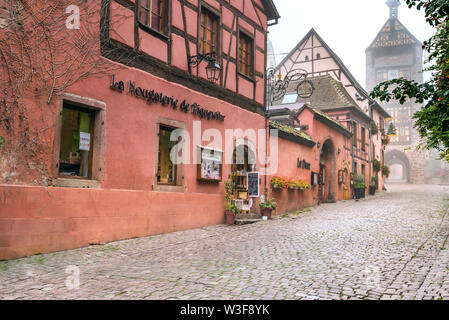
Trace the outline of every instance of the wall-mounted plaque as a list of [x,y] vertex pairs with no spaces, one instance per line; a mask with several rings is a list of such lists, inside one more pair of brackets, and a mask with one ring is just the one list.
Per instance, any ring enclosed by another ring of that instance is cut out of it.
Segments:
[[197,179],[201,181],[222,182],[222,168],[223,152],[219,150],[202,147],[199,147],[199,153],[200,159],[197,170]]

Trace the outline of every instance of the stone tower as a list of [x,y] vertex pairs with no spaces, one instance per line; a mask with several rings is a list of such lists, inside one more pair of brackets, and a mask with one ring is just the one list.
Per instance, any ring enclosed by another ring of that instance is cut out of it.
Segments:
[[[421,42],[414,37],[400,21],[398,17],[398,9],[401,4],[399,0],[388,0],[386,3],[390,10],[390,16],[374,40],[366,51],[366,87],[369,92],[380,82],[401,77],[421,83],[423,82],[423,55]],[[392,137],[390,142],[385,151],[385,162],[390,168],[391,172],[389,182],[399,182],[422,183],[437,182],[432,180],[442,166],[441,161],[436,160],[436,154],[428,151],[418,151],[416,147],[420,142],[420,138],[417,132],[413,127],[414,123],[412,115],[423,106],[410,100],[402,105],[395,101],[391,101],[382,105],[387,112],[393,117],[393,122],[397,130],[397,135]]]

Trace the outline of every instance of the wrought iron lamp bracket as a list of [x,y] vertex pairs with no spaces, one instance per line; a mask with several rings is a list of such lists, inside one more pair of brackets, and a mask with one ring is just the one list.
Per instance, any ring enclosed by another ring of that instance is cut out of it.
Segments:
[[188,64],[195,68],[197,66],[203,61],[211,62],[215,62],[216,60],[215,52],[213,52],[204,54],[199,53],[198,55],[194,56],[189,56]]

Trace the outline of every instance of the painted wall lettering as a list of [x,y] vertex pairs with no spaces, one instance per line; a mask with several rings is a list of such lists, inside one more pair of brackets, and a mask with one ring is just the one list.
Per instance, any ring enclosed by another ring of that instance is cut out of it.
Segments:
[[[173,96],[167,96],[162,92],[158,92],[154,90],[145,89],[141,87],[137,86],[135,82],[130,80],[128,83],[128,93],[135,97],[145,99],[149,104],[156,103],[162,104],[162,106],[169,106],[174,110],[178,109],[182,112],[188,113],[189,112],[196,116],[200,117],[201,119],[214,120],[223,122],[226,116],[218,112],[214,112],[204,108],[196,103],[188,103],[185,99],[181,102]],[[116,81],[115,75],[112,75],[111,84],[110,89],[123,93],[125,90],[125,85],[123,81]]]

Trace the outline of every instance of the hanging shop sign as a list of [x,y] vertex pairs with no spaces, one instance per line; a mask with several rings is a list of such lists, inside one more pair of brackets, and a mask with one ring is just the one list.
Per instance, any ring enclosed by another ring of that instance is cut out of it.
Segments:
[[[154,90],[145,89],[136,85],[134,81],[128,81],[128,93],[137,98],[145,99],[149,104],[156,103],[162,104],[162,106],[168,106],[175,110],[179,109],[181,112],[190,113],[203,119],[211,120],[215,120],[223,122],[226,116],[221,114],[220,112],[214,112],[202,107],[198,104],[194,102],[193,103],[189,103],[185,100],[178,99],[173,96],[168,96],[161,92]],[[125,90],[125,83],[122,81],[116,81],[114,74],[112,77],[110,88],[113,90],[123,93]]]
[[302,162],[298,157],[297,162],[297,166],[298,168],[302,168],[306,170],[310,170],[311,168],[311,163],[306,162],[306,160],[302,160]]

